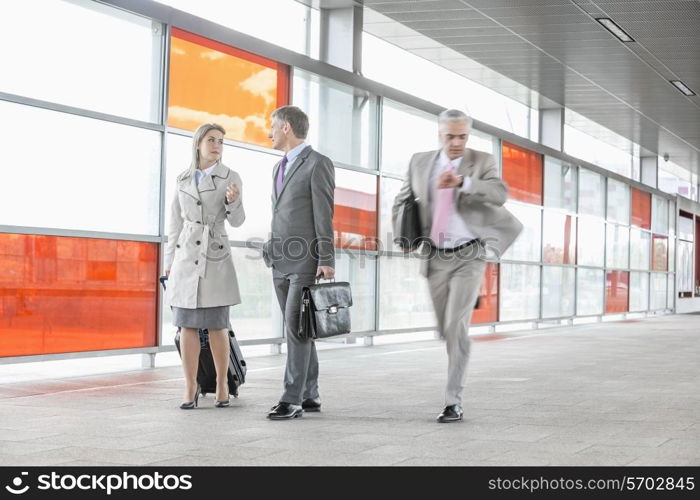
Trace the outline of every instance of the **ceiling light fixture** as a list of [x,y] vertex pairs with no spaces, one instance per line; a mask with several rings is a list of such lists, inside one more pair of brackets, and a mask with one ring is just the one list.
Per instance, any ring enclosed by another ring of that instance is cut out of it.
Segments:
[[680,91],[685,95],[688,96],[694,96],[697,94],[694,92],[681,81],[679,80],[670,80],[670,84],[671,83]]
[[596,18],[597,23],[598,22],[622,42],[634,42],[635,40],[620,27],[610,18]]

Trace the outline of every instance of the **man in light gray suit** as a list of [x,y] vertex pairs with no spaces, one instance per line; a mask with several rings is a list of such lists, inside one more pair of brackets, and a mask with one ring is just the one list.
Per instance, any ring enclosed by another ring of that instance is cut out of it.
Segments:
[[273,111],[270,136],[274,149],[284,151],[285,155],[273,170],[271,239],[263,246],[263,256],[268,267],[272,267],[274,287],[286,323],[287,358],[283,394],[278,403],[268,412],[268,419],[283,420],[301,417],[304,411],[320,411],[321,405],[318,388],[318,359],[314,341],[300,338],[298,334],[302,288],[314,283],[315,277],[321,275],[326,279],[334,278],[335,254],[333,224],[335,178],[333,161],[312,149],[305,141],[309,126],[308,116],[295,106],[285,106]]
[[493,155],[465,148],[471,127],[471,119],[460,110],[446,110],[439,115],[439,138],[442,146],[441,150],[417,153],[411,159],[406,180],[395,200],[393,211],[394,233],[400,234],[398,216],[400,207],[412,193],[418,203],[423,242],[419,249],[422,259],[421,272],[427,279],[440,333],[446,341],[448,360],[448,376],[444,409],[436,419],[441,423],[460,421],[463,417],[462,396],[470,345],[468,330],[474,306],[479,294],[487,258],[499,257],[510,245],[522,230],[522,224],[502,206],[507,200],[507,187],[499,177]]

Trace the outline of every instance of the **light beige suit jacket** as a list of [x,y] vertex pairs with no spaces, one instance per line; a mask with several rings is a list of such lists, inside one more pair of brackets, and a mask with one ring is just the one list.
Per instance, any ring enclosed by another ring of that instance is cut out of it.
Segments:
[[[471,179],[471,188],[466,192],[454,188],[454,202],[457,213],[462,217],[469,228],[481,241],[485,251],[484,258],[494,260],[499,258],[522,231],[523,226],[503,205],[507,199],[507,187],[498,175],[494,157],[488,153],[467,149],[455,174]],[[395,200],[393,208],[393,224],[394,234],[398,234],[397,217],[399,208],[412,191],[418,202],[423,237],[428,238],[432,227],[432,205],[430,183],[431,172],[440,153],[440,150],[416,153],[410,161],[406,180]],[[428,258],[422,258],[421,274],[428,276]],[[428,255],[430,249],[426,243],[418,247],[423,257]]]

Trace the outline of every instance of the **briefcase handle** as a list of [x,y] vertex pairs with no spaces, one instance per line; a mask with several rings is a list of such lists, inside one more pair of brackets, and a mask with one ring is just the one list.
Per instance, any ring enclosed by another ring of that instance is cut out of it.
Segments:
[[[323,274],[320,274],[315,276],[315,283],[317,284],[321,283],[319,282],[324,279],[323,276]],[[332,282],[335,282],[335,278],[331,278],[327,280],[329,281]]]

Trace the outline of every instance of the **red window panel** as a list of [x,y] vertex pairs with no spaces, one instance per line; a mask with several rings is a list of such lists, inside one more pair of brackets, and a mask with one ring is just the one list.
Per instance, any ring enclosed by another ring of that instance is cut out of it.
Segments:
[[335,236],[335,246],[340,248],[377,250],[377,199],[376,192],[370,193],[339,187],[335,188],[335,202],[333,223]]
[[632,187],[632,207],[631,224],[640,228],[649,229],[651,228],[651,194]]
[[629,272],[623,271],[608,271],[606,275],[606,313],[610,313],[627,312],[629,308],[628,304],[629,296]]
[[158,245],[154,243],[83,238],[14,234],[0,234],[0,357],[155,346],[157,341],[157,299]]
[[494,263],[487,263],[485,270],[485,275],[481,287],[478,306],[473,311],[471,323],[492,323],[498,321],[498,277],[499,273],[498,264]]
[[668,237],[660,235],[652,234],[652,270],[657,271],[668,271]]
[[509,187],[509,197],[516,200],[541,205],[543,196],[543,156],[539,154],[503,141],[502,159],[503,169],[503,179]]

